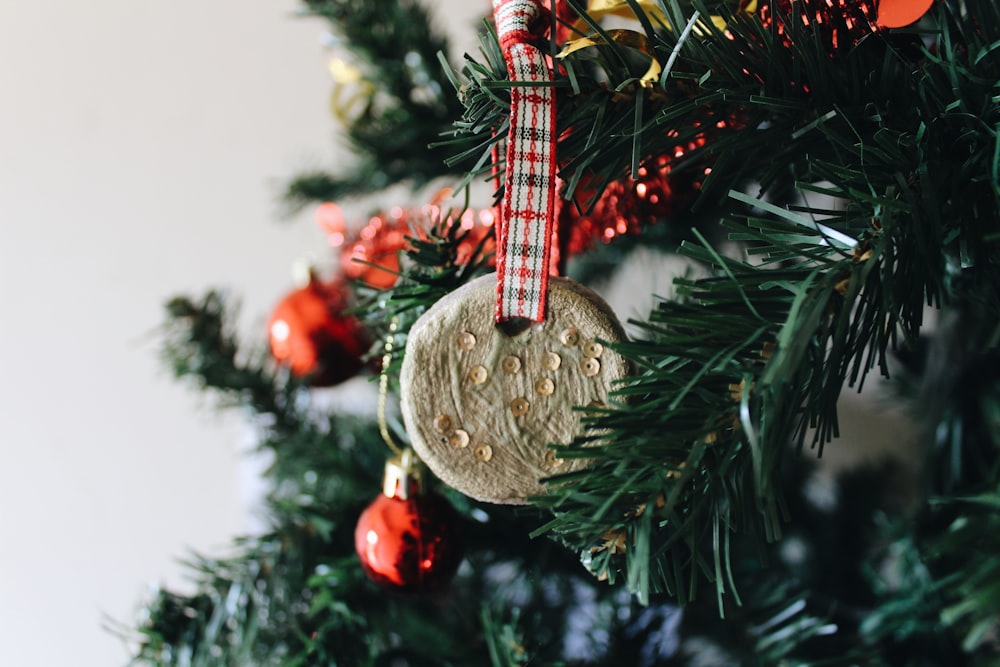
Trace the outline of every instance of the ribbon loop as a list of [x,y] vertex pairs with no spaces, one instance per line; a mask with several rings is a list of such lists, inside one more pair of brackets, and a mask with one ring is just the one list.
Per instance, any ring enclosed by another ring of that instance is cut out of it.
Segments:
[[547,11],[538,0],[493,0],[494,15],[512,86],[510,126],[506,147],[505,191],[497,226],[497,272],[498,276],[496,322],[500,323],[516,318],[524,318],[538,322],[545,320],[545,307],[554,223],[555,175],[555,105],[553,87],[544,85],[553,79],[544,56],[533,44],[544,28]]
[[506,51],[515,44],[519,43],[532,44],[535,40],[543,35],[547,26],[548,10],[535,0],[493,0],[494,16],[502,49]]

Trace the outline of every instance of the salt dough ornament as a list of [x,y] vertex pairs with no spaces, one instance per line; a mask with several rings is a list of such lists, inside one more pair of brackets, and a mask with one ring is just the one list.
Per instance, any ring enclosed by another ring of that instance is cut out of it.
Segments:
[[625,332],[607,304],[596,293],[566,278],[549,277],[547,319],[511,336],[495,324],[496,274],[489,274],[462,287],[435,304],[414,324],[409,333],[400,377],[402,415],[416,453],[441,480],[472,498],[494,503],[525,504],[528,497],[547,493],[542,479],[586,467],[585,459],[560,459],[550,443],[567,444],[581,431],[581,413],[573,407],[604,405],[613,383],[629,374],[628,361],[598,341],[623,341]]

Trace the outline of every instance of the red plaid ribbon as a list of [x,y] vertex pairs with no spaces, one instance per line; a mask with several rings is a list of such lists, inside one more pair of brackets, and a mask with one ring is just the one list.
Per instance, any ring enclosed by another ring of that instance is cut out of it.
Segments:
[[[497,262],[498,284],[496,322],[502,322],[515,318],[525,318],[539,322],[544,320],[552,237],[555,191],[555,108],[553,88],[522,85],[512,85],[510,127],[506,148],[505,193],[498,219],[497,237]],[[494,15],[511,82],[550,82],[551,75],[543,54],[533,44],[537,36],[536,29],[546,27],[547,10],[536,0],[493,0]]]

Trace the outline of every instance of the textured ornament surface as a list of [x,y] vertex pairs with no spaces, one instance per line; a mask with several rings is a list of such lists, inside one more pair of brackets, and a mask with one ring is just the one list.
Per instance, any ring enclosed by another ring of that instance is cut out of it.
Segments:
[[471,282],[438,302],[417,321],[409,333],[401,374],[403,418],[417,453],[432,471],[447,484],[473,498],[496,503],[523,504],[529,496],[545,494],[543,478],[585,467],[586,460],[560,460],[548,444],[568,444],[580,431],[581,414],[573,407],[603,405],[614,382],[628,374],[628,361],[597,341],[617,341],[624,338],[621,326],[599,295],[567,278],[550,278],[547,320],[511,337],[495,326],[496,277],[493,273]]

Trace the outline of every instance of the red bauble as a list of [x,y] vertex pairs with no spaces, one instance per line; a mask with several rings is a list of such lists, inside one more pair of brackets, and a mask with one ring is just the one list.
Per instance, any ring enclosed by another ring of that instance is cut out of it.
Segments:
[[363,366],[363,356],[370,346],[370,341],[360,322],[354,317],[344,313],[349,304],[349,292],[342,282],[327,284],[312,276],[307,286],[293,291],[282,299],[273,312],[268,323],[269,342],[272,355],[278,362],[289,367],[292,373],[299,377],[308,377],[310,384],[317,386],[330,386],[341,382],[355,375]]
[[459,515],[445,498],[435,493],[423,490],[417,476],[406,472],[399,458],[387,463],[385,489],[360,516],[355,531],[355,548],[365,573],[371,580],[388,589],[399,592],[422,592],[438,587],[450,581],[457,569],[463,555]]
[[882,0],[878,3],[877,22],[881,27],[890,28],[904,27],[918,21],[931,7],[933,0]]

